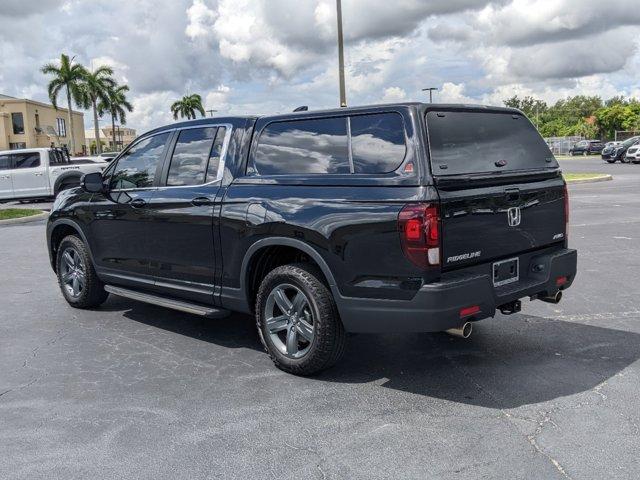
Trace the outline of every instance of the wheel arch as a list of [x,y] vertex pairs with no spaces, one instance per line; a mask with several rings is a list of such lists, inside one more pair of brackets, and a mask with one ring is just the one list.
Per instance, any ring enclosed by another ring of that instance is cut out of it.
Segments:
[[91,250],[85,234],[77,223],[69,219],[59,219],[49,225],[48,229],[47,240],[51,266],[55,273],[57,269],[56,262],[57,250],[62,239],[69,235],[76,235],[84,242],[92,262],[95,264]]
[[68,180],[73,179],[77,179],[79,186],[83,173],[81,172],[73,171],[60,175],[62,176],[58,177],[54,183],[53,193],[56,195],[58,194],[61,186]]
[[308,244],[300,240],[284,237],[274,237],[259,240],[249,247],[242,262],[240,284],[250,310],[254,307],[253,302],[261,279],[272,269],[283,264],[294,263],[300,259],[295,256],[296,252],[307,257],[310,262],[318,267],[322,273],[326,282],[334,295],[336,302],[338,301],[337,288],[334,276],[325,260],[318,251]]

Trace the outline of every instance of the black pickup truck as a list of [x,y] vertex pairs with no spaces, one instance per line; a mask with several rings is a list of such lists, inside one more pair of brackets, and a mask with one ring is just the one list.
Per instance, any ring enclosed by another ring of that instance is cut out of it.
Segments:
[[311,374],[335,364],[345,349],[346,332],[421,332],[446,331],[467,337],[473,322],[501,313],[519,312],[522,297],[557,303],[576,275],[576,251],[567,248],[568,195],[557,161],[528,119],[518,110],[493,107],[407,103],[257,117],[208,118],[162,127],[142,135],[103,172],[85,175],[81,186],[58,195],[46,229],[50,259],[66,301],[76,308],[93,308],[104,302],[110,293],[198,315],[217,317],[233,312],[254,313],[262,344],[280,369],[297,374]]

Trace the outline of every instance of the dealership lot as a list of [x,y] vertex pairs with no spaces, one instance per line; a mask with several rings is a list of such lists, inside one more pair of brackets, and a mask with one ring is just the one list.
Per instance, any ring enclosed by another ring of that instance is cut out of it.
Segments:
[[75,311],[63,301],[48,263],[42,222],[0,227],[0,294],[3,302],[0,319],[0,478],[482,478],[637,478],[640,465],[636,450],[640,440],[640,313],[638,280],[640,227],[640,165],[608,165],[597,157],[561,161],[565,171],[612,173],[615,181],[572,186],[570,244],[579,250],[579,276],[560,305],[523,302],[522,314],[481,321],[468,341],[441,334],[397,335],[359,335],[350,337],[347,355],[338,366],[314,378],[298,378],[277,371],[259,345],[252,317],[237,315],[224,320],[207,320],[113,297],[97,311]]

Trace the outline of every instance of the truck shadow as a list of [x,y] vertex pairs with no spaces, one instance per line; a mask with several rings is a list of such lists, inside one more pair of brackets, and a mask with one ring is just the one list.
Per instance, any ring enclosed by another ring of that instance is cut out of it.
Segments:
[[387,379],[383,387],[450,401],[490,408],[505,409],[543,402],[593,389],[617,374],[640,358],[640,334],[624,331],[524,315],[519,315],[509,318],[499,317],[476,324],[474,334],[467,340],[452,337],[443,333],[407,335],[357,335],[351,338],[346,355],[341,363],[318,377],[325,381],[345,383],[362,383]]
[[[425,334],[354,335],[349,337],[346,354],[338,365],[313,377],[311,381],[356,384],[384,381],[382,387],[454,402],[498,409],[506,409],[543,402],[591,390],[613,377],[640,358],[640,334],[631,332],[525,315],[516,315],[507,318],[499,316],[476,324],[471,338],[464,340],[441,333]],[[252,316],[236,314],[223,320],[206,319],[123,299],[111,299],[101,309],[121,312],[130,320],[227,348],[244,348],[262,351]],[[274,368],[266,354],[261,369]]]

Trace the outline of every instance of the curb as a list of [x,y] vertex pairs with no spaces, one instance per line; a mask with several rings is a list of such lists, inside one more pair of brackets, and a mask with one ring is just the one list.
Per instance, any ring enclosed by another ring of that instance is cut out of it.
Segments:
[[581,179],[571,180],[567,180],[568,185],[569,184],[576,184],[595,183],[613,180],[613,176],[608,174],[604,175],[592,178]]
[[0,220],[0,226],[7,225],[16,224],[20,224],[33,222],[45,219],[49,216],[49,212],[44,211],[40,214],[32,215],[33,216],[22,217],[10,219]]

